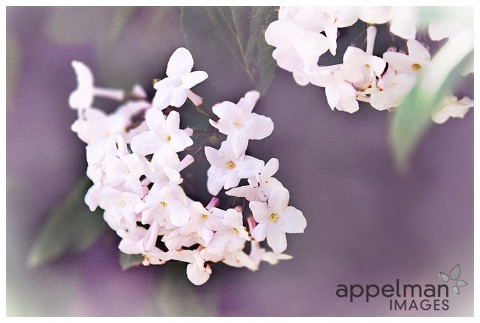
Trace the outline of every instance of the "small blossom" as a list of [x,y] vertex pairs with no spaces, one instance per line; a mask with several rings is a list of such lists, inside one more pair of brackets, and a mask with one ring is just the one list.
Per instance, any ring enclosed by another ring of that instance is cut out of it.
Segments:
[[319,58],[323,54],[328,50],[328,41],[324,36],[317,32],[302,29],[292,22],[285,20],[279,20],[271,23],[267,28],[265,34],[265,38],[268,44],[276,47],[272,54],[278,65],[282,68],[293,73],[296,82],[300,85],[304,85],[308,84],[308,79],[309,71],[316,66]]
[[210,194],[217,195],[222,188],[229,189],[237,186],[242,178],[247,179],[254,176],[259,173],[264,165],[264,162],[251,156],[242,154],[241,156],[237,158],[231,143],[227,141],[223,141],[219,150],[206,146],[205,149],[205,155],[211,166],[208,170],[207,188]]
[[193,93],[190,89],[205,80],[208,76],[206,72],[202,71],[191,71],[194,63],[191,53],[186,49],[182,47],[177,49],[172,55],[168,63],[166,72],[167,77],[155,83],[153,87],[157,90],[152,103],[153,107],[157,109],[162,110],[169,106],[180,107],[185,103],[187,97],[191,99],[195,105],[200,105],[202,101],[200,97]]
[[404,73],[412,75],[415,75],[425,67],[428,66],[431,59],[431,55],[425,47],[417,41],[413,39],[407,40],[408,55],[402,53],[394,52],[384,52],[383,59],[389,64],[389,68],[391,67],[397,71],[397,73]]
[[286,233],[302,233],[306,226],[306,221],[302,212],[292,206],[288,206],[289,196],[288,190],[284,188],[277,188],[271,195],[267,203],[254,201],[250,202],[249,206],[253,213],[253,217],[259,224],[253,229],[252,234],[257,241],[262,241],[267,237],[267,243],[272,248],[275,253],[282,253],[287,247]]
[[246,229],[243,225],[243,218],[242,213],[234,209],[228,209],[225,211],[218,209],[212,209],[212,216],[207,221],[208,227],[215,231],[212,239],[206,248],[206,252],[214,259],[219,260],[223,258],[226,253],[237,252],[243,248],[246,241],[250,240]]
[[166,118],[161,111],[154,109],[147,110],[145,123],[148,125],[149,130],[134,137],[131,142],[131,148],[133,152],[143,156],[154,153],[166,145],[176,152],[183,151],[186,147],[190,146],[194,143],[189,136],[189,132],[185,130],[179,129],[180,123],[180,118],[179,113],[172,110]]
[[273,190],[278,187],[284,187],[276,178],[272,177],[277,171],[279,167],[278,159],[272,157],[266,164],[260,173],[257,175],[248,179],[249,185],[233,188],[226,192],[227,195],[246,198],[249,201],[267,201],[268,198]]
[[450,118],[463,118],[469,110],[471,108],[475,105],[473,100],[467,97],[465,97],[460,100],[454,96],[447,96],[440,105],[440,108],[435,111],[432,115],[432,119],[435,123],[439,124],[443,124]]
[[231,143],[237,157],[241,155],[246,150],[249,140],[260,140],[265,138],[272,133],[274,126],[272,120],[269,118],[252,112],[259,97],[260,93],[256,91],[249,91],[237,104],[227,101],[217,104],[212,108],[213,112],[220,118],[217,122],[210,120],[210,124],[222,133],[227,135],[227,140]]
[[154,221],[163,227],[169,229],[186,225],[189,221],[190,217],[190,213],[187,207],[187,198],[183,190],[178,185],[159,185],[155,183],[144,200],[144,202],[136,206],[135,211],[142,214],[142,223],[149,224]]
[[94,79],[91,71],[84,63],[77,61],[72,61],[71,64],[76,74],[77,80],[77,89],[71,93],[69,97],[69,104],[72,109],[81,110],[87,109],[91,107],[95,96],[100,96],[120,101],[124,99],[124,94],[123,90],[98,88],[94,86]]
[[326,67],[328,66],[319,67],[312,78],[312,83],[318,86],[325,87],[325,91],[328,104],[332,110],[337,109],[337,110],[352,113],[358,111],[359,107],[358,101],[356,100],[357,92],[353,85],[348,81],[346,79],[339,65],[335,65]]
[[380,111],[395,107],[399,105],[410,90],[416,83],[416,78],[412,75],[402,73],[398,74],[390,67],[378,82],[376,87],[367,92],[370,93],[370,103],[372,107]]

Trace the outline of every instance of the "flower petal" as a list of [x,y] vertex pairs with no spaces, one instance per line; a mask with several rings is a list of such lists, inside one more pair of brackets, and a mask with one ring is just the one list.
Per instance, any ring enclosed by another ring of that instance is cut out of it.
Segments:
[[267,242],[269,246],[270,246],[275,253],[281,253],[286,250],[287,246],[286,234],[277,226],[270,226],[268,231],[267,234]]
[[176,50],[175,51],[170,58],[168,63],[166,72],[167,76],[172,77],[170,76],[178,77],[182,76],[188,73],[192,70],[194,62],[191,53],[185,48],[181,47]]
[[305,218],[302,212],[294,207],[288,206],[285,210],[281,215],[279,220],[279,224],[283,231],[290,233],[303,233],[306,227],[307,223]]
[[208,74],[206,72],[202,71],[194,71],[181,78],[183,79],[182,80],[182,87],[186,89],[189,89],[202,82],[206,79],[208,78]]

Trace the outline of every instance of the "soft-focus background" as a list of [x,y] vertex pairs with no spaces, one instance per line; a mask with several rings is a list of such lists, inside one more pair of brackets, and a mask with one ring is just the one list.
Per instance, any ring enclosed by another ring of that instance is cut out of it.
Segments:
[[[213,315],[230,316],[290,316],[473,315],[473,110],[462,120],[455,119],[431,128],[414,154],[409,171],[403,174],[396,170],[388,140],[389,113],[377,111],[365,105],[354,115],[329,110],[323,89],[312,86],[299,87],[289,73],[277,68],[272,84],[257,104],[256,111],[273,119],[276,128],[270,138],[250,144],[250,153],[265,160],[275,156],[281,163],[277,176],[291,192],[291,204],[303,211],[309,223],[304,234],[290,235],[287,253],[295,258],[273,266],[264,263],[257,272],[217,265],[208,284],[192,288],[184,274],[184,265],[141,267],[122,271],[118,263],[118,237],[109,231],[84,253],[66,256],[37,268],[29,268],[26,264],[28,253],[49,213],[67,194],[86,171],[84,145],[69,128],[77,115],[67,105],[68,94],[77,86],[70,63],[74,58],[92,67],[98,85],[128,88],[139,82],[152,94],[151,79],[164,76],[167,60],[179,45],[192,49],[196,69],[208,71],[209,79],[195,89],[207,102],[236,101],[253,87],[237,75],[232,62],[217,57],[201,46],[217,40],[206,30],[197,30],[200,36],[186,43],[180,22],[180,8],[48,8],[8,7],[7,15],[7,316],[105,316]],[[389,311],[387,300],[379,298],[366,304],[363,300],[351,303],[335,296],[337,284],[367,283],[390,284],[397,278],[406,283],[439,284],[438,272],[448,272],[456,264],[461,264],[461,278],[468,282],[459,296],[449,296],[449,311]],[[351,35],[344,33],[339,39],[340,54],[361,31],[352,27]],[[222,57],[226,49],[218,45],[218,57]],[[376,40],[379,47],[388,40],[380,38]],[[473,95],[471,87],[459,91]]]

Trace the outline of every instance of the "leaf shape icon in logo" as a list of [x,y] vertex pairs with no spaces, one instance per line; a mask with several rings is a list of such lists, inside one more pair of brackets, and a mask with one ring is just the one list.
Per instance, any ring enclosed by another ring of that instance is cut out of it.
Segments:
[[460,276],[460,266],[458,263],[450,272],[450,278],[453,280],[457,280]]
[[457,280],[456,283],[457,286],[460,287],[466,286],[468,283],[463,280]]
[[440,272],[439,275],[440,279],[445,282],[448,282],[449,280],[449,276],[446,274],[442,272]]
[[452,289],[453,293],[456,293],[454,294],[459,295],[460,293],[460,291],[458,287],[457,286],[453,286]]

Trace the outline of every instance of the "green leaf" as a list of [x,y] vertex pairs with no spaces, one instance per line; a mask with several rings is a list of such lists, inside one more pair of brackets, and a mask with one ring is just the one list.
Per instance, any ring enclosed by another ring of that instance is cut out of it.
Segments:
[[211,279],[201,286],[196,286],[191,283],[186,276],[186,263],[169,263],[165,265],[162,277],[158,291],[158,298],[159,306],[164,316],[218,316],[219,292],[219,282]]
[[143,255],[137,254],[126,254],[120,251],[119,256],[119,261],[121,269],[124,270],[141,265],[144,259]]
[[274,7],[183,7],[181,19],[184,35],[189,48],[195,53],[207,52],[207,57],[214,57],[216,63],[221,61],[222,65],[229,66],[229,72],[235,79],[239,79],[264,94],[274,78],[276,63],[272,57],[273,48],[266,43],[264,33],[269,24],[276,19],[277,13]]
[[77,184],[63,203],[57,207],[47,219],[32,247],[27,262],[30,267],[35,267],[58,258],[68,252],[78,253],[85,250],[90,247],[105,230],[107,225],[102,216],[102,212],[98,209],[92,213],[85,204],[84,197],[87,190],[91,185],[90,181],[86,176]]
[[431,116],[432,112],[436,110],[439,104],[446,96],[450,94],[451,90],[459,80],[459,75],[464,69],[470,65],[473,60],[473,41],[471,37],[470,30],[465,30],[449,40],[439,51],[433,58],[429,67],[420,77],[416,85],[410,92],[402,102],[398,109],[393,115],[390,126],[390,139],[394,157],[396,163],[398,168],[403,171],[408,170],[409,162],[412,153],[423,136],[432,125]]

